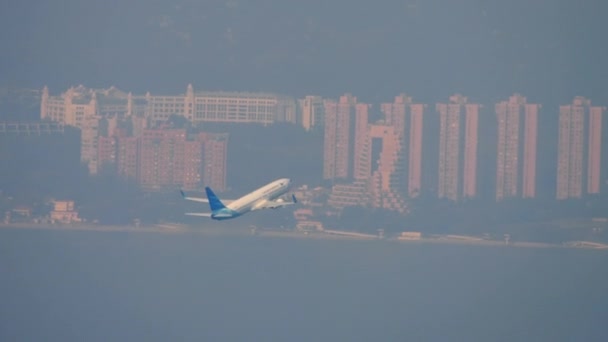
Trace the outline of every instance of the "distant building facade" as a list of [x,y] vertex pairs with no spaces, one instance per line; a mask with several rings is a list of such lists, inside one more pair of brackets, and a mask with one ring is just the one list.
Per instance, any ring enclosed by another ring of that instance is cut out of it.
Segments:
[[140,138],[123,137],[117,138],[118,173],[126,178],[135,179],[145,189],[156,190],[179,187],[188,190],[198,190],[207,185],[219,192],[226,191],[226,168],[228,135],[204,133],[189,137],[185,129],[153,129],[145,131]]
[[198,139],[202,144],[202,185],[209,186],[218,191],[223,191],[227,189],[227,170],[228,140],[229,136],[225,133],[200,133]]
[[111,136],[100,136],[98,140],[98,148],[95,160],[99,161],[99,167],[107,171],[112,172],[123,178],[137,183],[143,188],[149,190],[159,190],[178,187],[188,190],[198,190],[204,186],[210,186],[219,192],[225,191],[227,187],[226,177],[227,171],[228,133],[200,133],[190,136],[185,129],[158,128],[158,129],[145,129],[140,137],[127,136],[124,131],[119,129]]
[[59,223],[68,224],[75,222],[80,222],[82,221],[78,214],[78,212],[75,208],[74,201],[68,200],[53,200],[53,210],[49,214],[51,222],[55,223]]
[[188,162],[185,158],[186,136],[186,130],[172,130],[154,129],[152,130],[146,130],[141,138],[140,154],[139,183],[143,188],[152,189],[158,189],[164,187],[177,187],[184,184],[184,171]]
[[510,198],[520,196],[524,198],[534,198],[536,194],[536,168],[537,156],[538,116],[541,105],[527,103],[526,98],[519,94],[515,94],[506,101],[499,102],[495,106],[497,121],[497,153],[496,182],[496,200],[499,201],[505,198]]
[[422,186],[423,139],[424,131],[424,113],[426,105],[413,102],[412,97],[405,94],[396,95],[394,102],[390,103],[382,103],[381,108],[385,118],[385,124],[394,127],[394,131],[398,138],[401,146],[399,152],[396,156],[396,177],[400,183],[394,185],[400,189],[401,195],[413,198],[419,196]]
[[[98,174],[101,164],[106,164],[113,158],[118,172],[132,178],[134,173],[132,157],[128,167],[126,155],[134,148],[130,142],[128,147],[121,146],[122,155],[111,157],[112,146],[115,142],[114,131],[119,124],[129,123],[129,136],[142,137],[147,129],[163,126],[172,115],[182,117],[194,125],[205,122],[254,123],[268,125],[277,122],[296,122],[296,103],[293,98],[271,93],[217,92],[194,92],[192,85],[188,85],[186,93],[181,95],[135,95],[123,92],[114,87],[106,89],[90,89],[81,85],[70,89],[58,96],[51,96],[47,87],[42,90],[40,116],[43,121],[52,121],[81,129],[81,161],[87,165],[91,175]],[[215,176],[217,184],[224,184],[220,188],[225,188],[225,180],[219,180],[224,176]],[[101,129],[102,122],[107,125],[105,134]],[[145,153],[146,148],[143,144],[137,147]],[[138,178],[145,177],[139,168]],[[120,137],[122,141],[127,142],[127,137]],[[215,144],[213,138],[209,144]]]
[[[403,193],[399,187],[402,183],[400,179],[399,166],[399,156],[402,152],[401,140],[394,127],[382,124],[369,125],[368,142],[370,146],[369,161],[367,165],[370,169],[371,173],[369,180],[369,192],[372,207],[405,212],[406,208],[406,203]],[[373,146],[376,141],[380,147],[378,153],[373,153]]]
[[367,186],[367,182],[363,181],[356,181],[349,184],[335,184],[332,188],[328,201],[328,205],[339,210],[343,209],[350,206],[365,206],[369,205],[369,192]]
[[112,140],[116,139],[116,154],[115,152],[116,160],[116,170],[118,175],[124,179],[136,182],[138,179],[140,163],[140,156],[139,152],[140,142],[140,137],[122,136],[117,136]]
[[578,95],[571,104],[559,106],[559,132],[556,199],[561,200],[572,198],[580,198],[585,194],[598,194],[601,188],[602,124],[602,117],[607,107],[592,106],[590,100]]
[[99,118],[94,116],[88,116],[83,118],[78,127],[81,129],[81,162],[87,165],[90,174],[98,174],[98,160],[97,158],[98,154],[99,122]]
[[134,116],[146,118],[152,125],[164,122],[172,115],[180,116],[195,124],[207,122],[256,123],[267,125],[276,122],[287,122],[296,123],[296,101],[291,97],[270,93],[222,92],[194,92],[192,85],[188,85],[185,94],[177,95],[152,95],[148,92],[144,95],[134,95],[120,91],[114,87],[107,89],[89,89],[81,85],[69,89],[64,93],[58,96],[51,96],[45,86],[41,96],[41,118],[74,126],[81,127],[81,123],[85,117],[98,116],[105,117],[116,116],[120,118]]
[[348,93],[340,97],[338,101],[332,100],[325,100],[324,104],[325,112],[323,178],[329,180],[339,180],[346,181],[361,177],[352,171],[360,168],[358,166],[361,161],[359,158],[365,143],[365,135],[367,130],[369,105],[364,103],[358,103],[357,98]]
[[325,116],[325,110],[324,101],[322,97],[318,96],[307,96],[304,98],[298,100],[298,123],[307,131],[314,129],[319,128],[324,126]]
[[438,188],[438,197],[456,201],[462,198],[471,198],[477,196],[477,166],[478,132],[480,104],[469,103],[467,98],[459,94],[451,95],[448,103],[437,103],[436,109],[440,116],[440,129],[439,138],[440,142],[439,153]]

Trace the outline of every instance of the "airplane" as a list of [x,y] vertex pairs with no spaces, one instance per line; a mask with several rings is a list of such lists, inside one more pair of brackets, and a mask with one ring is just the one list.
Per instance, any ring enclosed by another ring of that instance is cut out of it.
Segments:
[[205,187],[207,198],[192,197],[186,196],[184,192],[180,188],[180,193],[184,199],[199,202],[209,203],[211,213],[186,213],[186,215],[208,217],[215,220],[224,220],[236,218],[250,211],[265,209],[274,209],[298,203],[296,197],[292,193],[292,202],[287,202],[280,198],[283,195],[289,190],[290,179],[286,178],[281,178],[270,183],[240,198],[231,200],[220,200],[210,187]]

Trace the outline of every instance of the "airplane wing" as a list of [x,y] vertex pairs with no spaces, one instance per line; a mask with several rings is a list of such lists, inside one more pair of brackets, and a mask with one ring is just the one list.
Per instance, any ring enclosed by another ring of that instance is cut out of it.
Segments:
[[290,205],[296,204],[297,202],[295,195],[292,195],[292,201],[290,202],[286,202],[282,200],[281,199],[272,201],[266,200],[261,201],[252,206],[252,211],[254,210],[269,209],[274,209]]
[[[183,199],[198,202],[207,203],[209,202],[208,198],[192,197],[186,196],[184,192],[181,190],[180,189],[181,196],[182,194]],[[227,199],[222,199],[222,201],[224,204],[228,204],[234,201],[235,200]]]

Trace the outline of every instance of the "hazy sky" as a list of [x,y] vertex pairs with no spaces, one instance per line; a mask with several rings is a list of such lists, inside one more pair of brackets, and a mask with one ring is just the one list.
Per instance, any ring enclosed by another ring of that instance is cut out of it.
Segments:
[[539,102],[566,102],[576,95],[583,95],[600,104],[608,103],[608,93],[602,83],[608,76],[608,46],[601,35],[608,30],[606,1],[530,0],[494,1],[387,0],[371,5],[366,1],[291,1],[281,0],[175,1],[111,0],[106,2],[64,1],[61,6],[52,1],[25,1],[4,1],[0,6],[0,40],[3,52],[0,56],[0,83],[30,87],[49,85],[54,92],[60,92],[71,85],[83,84],[95,87],[115,86],[137,92],[183,92],[187,83],[192,82],[198,89],[267,90],[298,96],[314,93],[332,97],[348,91],[366,101],[375,103],[388,100],[401,91],[406,91],[421,101],[436,101],[458,91],[477,101],[495,101],[518,91]]
[[[229,239],[189,235],[161,235],[19,231],[3,230],[0,244],[0,316],[0,340],[173,340],[408,340],[493,340],[507,337],[516,340],[607,340],[605,290],[608,283],[605,254],[557,249],[495,249],[467,246],[398,245],[369,242],[241,238]],[[608,31],[608,0],[385,0],[238,0],[204,1],[119,0],[97,1],[4,0],[0,2],[0,85],[40,88],[47,84],[54,95],[75,84],[97,87],[114,86],[137,93],[183,93],[190,82],[196,89],[270,91],[299,96],[315,93],[332,98],[349,91],[364,101],[376,104],[388,101],[403,90],[425,104],[444,100],[455,91],[487,105],[519,91],[551,113],[578,94],[588,97],[596,104],[608,105],[608,47],[604,33]],[[555,162],[539,161],[539,170],[555,169]]]

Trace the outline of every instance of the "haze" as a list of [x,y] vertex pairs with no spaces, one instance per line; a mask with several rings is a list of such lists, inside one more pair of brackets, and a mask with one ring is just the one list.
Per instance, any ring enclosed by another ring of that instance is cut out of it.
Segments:
[[[40,121],[40,92],[46,85],[55,96],[80,83],[88,88],[116,88],[133,94],[182,95],[190,83],[198,91],[272,92],[297,98],[313,95],[336,99],[347,92],[372,105],[369,118],[378,119],[381,105],[405,92],[434,113],[436,104],[458,93],[481,105],[478,198],[455,205],[425,197],[411,206],[417,212],[408,216],[357,208],[345,209],[345,215],[326,218],[328,226],[361,233],[394,235],[419,227],[423,234],[474,234],[537,243],[552,243],[551,248],[402,243],[391,241],[347,241],[339,239],[249,237],[249,228],[266,227],[279,236],[296,225],[292,209],[254,213],[222,225],[184,217],[183,212],[207,210],[181,201],[177,188],[163,193],[144,193],[136,185],[104,174],[91,178],[80,161],[80,131],[66,126],[65,134],[41,138],[0,136],[0,209],[11,211],[26,203],[35,212],[50,212],[51,199],[73,199],[82,215],[102,224],[131,227],[124,231],[79,231],[0,227],[0,340],[99,341],[139,340],[276,341],[447,341],[607,341],[607,251],[562,248],[565,242],[584,240],[608,243],[608,116],[604,111],[599,194],[564,202],[555,201],[559,105],[570,104],[575,96],[584,96],[597,106],[608,106],[607,1],[529,0],[496,1],[470,0],[301,1],[281,0],[167,1],[163,0],[51,1],[24,0],[0,2],[0,90],[0,122]],[[226,199],[241,195],[277,178],[288,177],[297,185],[330,186],[323,178],[323,129],[306,132],[298,125],[283,123],[268,126],[203,124],[205,130],[229,133]],[[495,204],[496,141],[494,104],[518,92],[541,107],[535,203],[519,199],[499,205]],[[171,221],[192,226],[173,234],[133,232],[134,218],[144,226]],[[437,166],[423,167],[423,174],[437,176]],[[171,117],[173,125],[190,129],[189,124]]]
[[404,89],[421,101],[434,101],[455,92],[467,94],[482,102],[494,100],[516,91],[542,103],[581,94],[598,102],[605,102],[606,91],[602,84],[607,75],[608,48],[601,37],[608,25],[603,18],[608,6],[602,1],[485,1],[383,1],[372,6],[362,1],[269,1],[113,1],[101,3],[69,1],[60,6],[48,1],[3,2],[0,17],[1,40],[4,51],[0,58],[4,84],[40,88],[45,84],[57,90],[82,83],[92,87],[116,86],[138,93],[181,92],[189,81],[199,88],[233,90],[268,90],[298,96],[313,94],[334,97],[349,91],[369,102],[389,99]]

